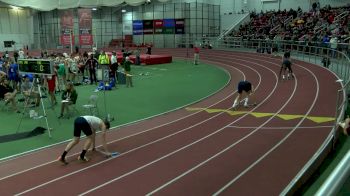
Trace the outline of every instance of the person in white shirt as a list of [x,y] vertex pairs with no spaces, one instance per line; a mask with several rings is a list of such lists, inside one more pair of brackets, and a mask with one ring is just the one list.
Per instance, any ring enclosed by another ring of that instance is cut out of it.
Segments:
[[112,52],[111,61],[111,68],[110,66],[111,74],[112,78],[113,78],[115,83],[116,83],[116,79],[118,68],[119,65],[118,65],[116,53],[115,51]]
[[338,40],[336,36],[334,35],[333,35],[329,42],[330,44],[331,51],[331,55],[334,59],[336,56],[337,52]]
[[89,160],[85,155],[88,149],[89,149],[92,143],[93,147],[93,151],[95,148],[95,139],[96,131],[99,130],[102,132],[102,145],[104,150],[104,154],[108,156],[112,154],[108,152],[106,141],[106,131],[110,128],[110,124],[108,120],[103,120],[97,117],[93,116],[80,116],[75,119],[74,124],[74,131],[73,133],[74,137],[71,142],[67,145],[64,151],[60,157],[59,157],[58,161],[66,165],[68,163],[65,158],[67,154],[74,146],[78,144],[80,139],[81,133],[82,131],[86,136],[87,138],[84,144],[83,149],[81,153],[78,157],[78,160],[85,162],[89,161]]
[[18,53],[19,55],[19,59],[24,59],[25,58],[25,54],[23,50],[21,48]]

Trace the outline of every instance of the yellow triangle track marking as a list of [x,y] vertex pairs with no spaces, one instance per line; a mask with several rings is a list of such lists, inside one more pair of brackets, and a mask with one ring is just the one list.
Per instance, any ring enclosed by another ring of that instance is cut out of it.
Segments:
[[243,111],[236,111],[228,110],[225,112],[232,116],[243,114],[247,113]]
[[223,112],[226,110],[220,109],[205,109],[206,112],[211,113],[216,113]]
[[[251,112],[245,111],[238,111],[222,109],[217,109],[199,108],[195,108],[187,107],[186,110],[191,112],[196,111],[204,111],[208,113],[217,113],[224,112],[232,116],[247,114],[247,113],[257,118],[272,116],[275,114],[273,113]],[[336,119],[333,117],[323,117],[311,116],[307,116],[306,118],[316,123],[322,123],[334,121]],[[291,120],[295,119],[302,118],[305,116],[303,115],[283,114],[277,114],[276,116],[284,120]]]
[[258,118],[270,116],[273,116],[273,113],[262,113],[254,112],[250,114]]
[[333,121],[335,120],[335,118],[329,117],[308,117],[306,118],[316,123],[321,123]]
[[277,116],[282,119],[285,120],[291,120],[299,118],[302,118],[304,116],[302,115],[294,115],[282,114],[278,114]]

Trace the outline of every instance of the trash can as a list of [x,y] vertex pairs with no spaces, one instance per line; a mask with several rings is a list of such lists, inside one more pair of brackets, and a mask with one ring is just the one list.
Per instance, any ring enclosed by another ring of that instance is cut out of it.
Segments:
[[125,73],[118,71],[117,72],[118,84],[126,84],[126,82]]

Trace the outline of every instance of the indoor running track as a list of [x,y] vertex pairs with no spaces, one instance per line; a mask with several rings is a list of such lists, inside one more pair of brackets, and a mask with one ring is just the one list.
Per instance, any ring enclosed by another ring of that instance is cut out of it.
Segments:
[[[63,166],[55,160],[62,152],[66,143],[0,163],[0,195],[7,195],[157,195],[279,195],[298,173],[322,144],[330,133],[334,121],[318,122],[307,117],[334,117],[336,93],[341,87],[336,81],[336,76],[322,67],[299,61],[294,61],[293,67],[296,76],[295,80],[279,81],[278,76],[281,58],[261,54],[203,50],[201,54],[201,61],[223,67],[231,76],[231,81],[217,93],[197,103],[178,110],[123,127],[108,133],[109,147],[112,151],[117,151],[122,154],[114,158],[107,159],[98,153],[88,152],[88,156],[92,158],[89,163],[81,163],[76,160],[81,147],[77,147],[69,153],[68,166]],[[258,105],[247,109],[241,108],[234,112],[230,108],[236,95],[237,82],[244,79],[250,80],[257,89],[255,95]],[[170,53],[177,57],[185,57],[187,51],[180,49],[154,51],[158,53]]]

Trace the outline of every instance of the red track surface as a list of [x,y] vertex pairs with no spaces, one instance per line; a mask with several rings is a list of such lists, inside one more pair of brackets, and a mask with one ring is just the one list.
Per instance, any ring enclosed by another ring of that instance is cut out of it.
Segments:
[[[277,195],[285,188],[322,144],[331,131],[332,122],[317,124],[304,118],[285,121],[275,116],[258,118],[248,115],[231,116],[226,113],[189,112],[183,109],[121,128],[117,131],[111,131],[108,136],[110,141],[109,148],[122,154],[116,158],[106,159],[97,153],[89,153],[92,161],[83,164],[76,161],[77,153],[82,147],[76,147],[74,152],[70,152],[69,165],[63,167],[53,159],[61,154],[66,144],[59,145],[11,160],[0,163],[0,185],[1,195],[11,195],[21,193],[28,195],[73,195],[85,193],[93,195],[143,195],[150,193],[157,195],[207,195],[217,193],[225,195]],[[192,106],[206,108],[229,109],[232,105],[237,82],[245,78],[252,82],[257,88],[255,95],[259,105],[249,109],[253,112],[262,112],[286,114],[299,114],[311,116],[334,116],[336,92],[341,86],[334,82],[337,78],[327,70],[318,66],[295,60],[293,67],[297,79],[282,82],[277,80],[281,59],[259,54],[243,53],[210,50],[201,52],[201,59],[224,68],[231,74],[232,80],[222,91]],[[171,52],[173,56],[182,57],[186,55],[186,50],[176,49],[169,51],[154,51],[159,54]]]

